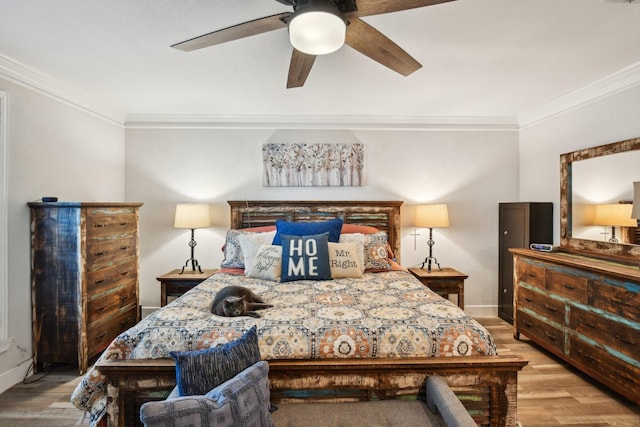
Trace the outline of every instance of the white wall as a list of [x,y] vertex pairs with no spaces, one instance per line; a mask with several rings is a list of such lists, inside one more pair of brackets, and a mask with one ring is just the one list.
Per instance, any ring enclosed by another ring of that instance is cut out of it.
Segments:
[[65,201],[122,201],[124,197],[124,131],[122,127],[95,116],[73,106],[0,78],[0,90],[8,93],[7,132],[8,203],[8,243],[10,250],[8,256],[9,337],[13,337],[13,343],[8,351],[0,354],[0,392],[20,381],[29,367],[33,352],[32,347],[31,311],[29,210],[26,203],[37,200],[44,196],[56,196]]
[[532,126],[520,129],[520,198],[524,201],[552,201],[554,205],[554,242],[559,245],[559,210],[560,188],[560,169],[559,158],[561,154],[585,148],[597,146],[640,136],[640,85],[599,99]]
[[[498,259],[498,202],[518,201],[518,137],[516,131],[353,130],[219,129],[142,129],[129,128],[126,133],[126,200],[144,202],[140,215],[141,251],[141,305],[146,308],[159,306],[160,292],[156,277],[172,269],[181,267],[189,256],[189,231],[172,228],[175,203],[197,201],[211,203],[216,216],[216,227],[196,231],[196,257],[204,267],[214,268],[220,265],[225,233],[229,226],[228,200],[403,200],[402,265],[410,266],[423,262],[427,252],[427,230],[419,230],[415,250],[412,234],[413,204],[424,202],[449,203],[451,228],[434,230],[434,254],[443,266],[453,267],[469,275],[465,291],[465,308],[474,315],[497,315]],[[362,142],[365,146],[365,186],[336,188],[267,188],[262,186],[262,144],[267,142]]]

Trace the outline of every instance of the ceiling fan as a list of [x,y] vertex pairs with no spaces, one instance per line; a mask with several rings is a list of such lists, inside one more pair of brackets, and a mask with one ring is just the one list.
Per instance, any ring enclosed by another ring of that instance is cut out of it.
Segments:
[[317,55],[331,53],[346,44],[379,63],[405,76],[419,69],[422,65],[385,35],[360,19],[359,17],[382,14],[445,3],[455,0],[276,0],[293,8],[293,12],[281,13],[249,21],[209,33],[170,46],[185,51],[195,50],[287,27],[293,48],[286,88],[303,87]]

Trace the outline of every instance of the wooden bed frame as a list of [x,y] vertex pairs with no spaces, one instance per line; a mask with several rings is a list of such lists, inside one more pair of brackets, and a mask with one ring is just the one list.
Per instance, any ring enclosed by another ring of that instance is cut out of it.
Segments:
[[[528,363],[518,355],[500,356],[447,357],[372,359],[269,360],[272,403],[285,403],[303,401],[355,401],[400,398],[415,398],[423,388],[427,375],[440,374],[464,404],[479,425],[514,427],[517,422],[517,373]],[[402,201],[231,201],[231,228],[242,228],[271,225],[278,219],[294,221],[317,221],[339,217],[349,224],[369,225],[388,232],[389,242],[398,262],[400,258],[400,209]],[[96,366],[107,378],[107,393],[108,397],[106,422],[108,426],[127,426],[139,425],[139,406],[146,401],[163,399],[175,385],[175,365],[173,359],[146,360],[120,360],[99,362]]]

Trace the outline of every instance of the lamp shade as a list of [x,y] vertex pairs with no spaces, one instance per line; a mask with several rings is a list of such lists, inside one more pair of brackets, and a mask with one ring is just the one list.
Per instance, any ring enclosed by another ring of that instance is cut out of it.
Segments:
[[600,204],[602,205],[595,205],[593,225],[612,226],[636,227],[637,223],[631,216],[632,208],[632,204]]
[[299,7],[294,13],[288,25],[290,41],[294,48],[304,53],[314,55],[319,55],[331,53],[339,49],[345,43],[346,29],[346,24],[345,20],[334,2],[325,0],[308,0]]
[[427,205],[419,205],[416,207],[415,226],[421,228],[436,228],[449,227],[448,209],[446,204],[429,204]]
[[638,219],[640,219],[640,182],[633,182],[634,190],[633,206],[631,214],[631,218]]
[[191,229],[202,228],[206,228],[211,226],[210,208],[208,204],[177,204],[175,213],[174,224],[174,228],[186,228]]

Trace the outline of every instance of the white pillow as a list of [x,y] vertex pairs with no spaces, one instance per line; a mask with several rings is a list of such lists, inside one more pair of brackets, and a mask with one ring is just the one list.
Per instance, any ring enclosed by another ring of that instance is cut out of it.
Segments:
[[329,256],[329,262],[332,278],[357,278],[362,277],[362,272],[360,260],[358,254],[358,245],[355,243],[336,243],[328,242]]
[[245,271],[245,275],[248,277],[258,278],[266,280],[276,281],[280,281],[282,265],[282,246],[278,245],[270,245],[262,244],[256,254],[251,265]]
[[244,259],[244,263],[245,269],[252,265],[253,260],[257,252],[261,245],[266,244],[270,245],[275,237],[276,232],[275,230],[270,232],[266,232],[248,233],[239,235],[238,238],[240,246]]

